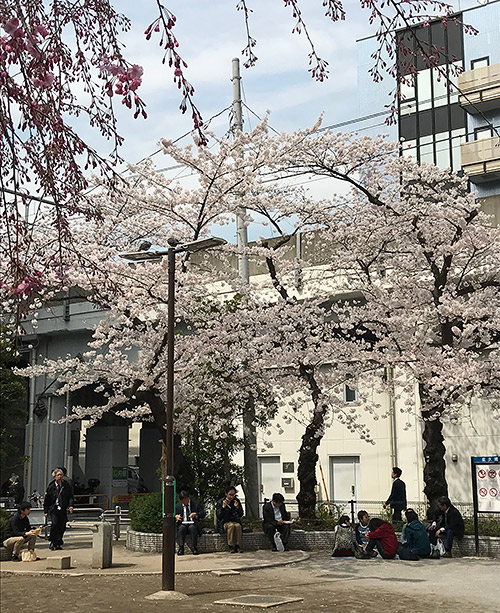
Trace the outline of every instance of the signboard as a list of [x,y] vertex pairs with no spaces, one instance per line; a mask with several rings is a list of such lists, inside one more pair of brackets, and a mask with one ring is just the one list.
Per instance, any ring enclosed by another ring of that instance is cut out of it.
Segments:
[[128,485],[127,475],[128,475],[128,466],[117,467],[113,466],[112,471],[112,487],[127,487]]
[[500,456],[486,456],[482,457],[478,456],[473,458],[473,467],[475,470],[475,489],[477,493],[478,512],[500,512]]
[[294,462],[283,462],[282,465],[282,469],[283,473],[293,473],[294,471]]

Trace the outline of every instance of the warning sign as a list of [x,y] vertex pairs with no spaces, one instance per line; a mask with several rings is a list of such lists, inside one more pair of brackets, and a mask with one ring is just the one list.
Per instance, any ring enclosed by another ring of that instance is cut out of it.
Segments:
[[487,456],[485,457],[477,457],[473,458],[473,462],[475,474],[475,481],[477,501],[477,510],[480,512],[500,512],[500,456]]

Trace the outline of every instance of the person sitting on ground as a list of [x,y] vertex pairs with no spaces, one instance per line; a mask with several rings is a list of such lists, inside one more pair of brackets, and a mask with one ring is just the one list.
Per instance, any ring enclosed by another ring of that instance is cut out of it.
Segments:
[[227,536],[227,542],[231,549],[230,553],[244,553],[241,548],[242,524],[243,509],[241,504],[236,495],[238,490],[233,486],[229,486],[225,492],[225,496],[217,502],[216,509],[216,515],[223,531]]
[[461,539],[464,535],[465,529],[463,517],[456,507],[454,507],[448,497],[443,496],[438,499],[439,510],[436,515],[435,520],[428,528],[430,541],[433,545],[437,545],[437,537],[441,537],[444,541],[445,552],[442,557],[452,558],[452,549],[454,538]]
[[407,509],[405,513],[407,522],[402,529],[402,542],[398,548],[398,554],[401,560],[416,560],[422,558],[428,558],[430,554],[431,550],[429,539],[426,528],[419,520],[417,513],[412,509]]
[[334,534],[334,539],[332,557],[348,557],[354,555],[353,538],[353,531],[351,525],[349,516],[343,514],[339,519],[338,523],[335,527]]
[[181,491],[179,495],[180,500],[176,506],[176,513],[175,518],[177,522],[178,555],[184,555],[185,540],[188,533],[191,539],[191,550],[194,555],[198,555],[198,547],[197,549],[198,538],[203,532],[201,521],[205,516],[205,511],[199,502],[191,499],[187,491]]
[[368,542],[364,552],[359,555],[360,559],[367,559],[372,557],[376,557],[378,551],[383,559],[392,559],[396,556],[398,548],[398,542],[392,524],[379,518],[372,518],[369,523]]
[[275,534],[279,532],[285,551],[289,551],[288,547],[288,543],[290,532],[290,524],[285,522],[290,522],[290,514],[286,509],[282,493],[274,493],[270,502],[266,502],[263,506],[263,531],[268,537],[271,543],[273,552],[278,551],[275,541]]
[[6,538],[3,543],[12,561],[21,561],[20,551],[27,544],[29,552],[35,550],[36,537],[39,533],[36,529],[32,529],[28,517],[31,511],[31,504],[25,501],[20,504],[17,512],[11,516],[8,522],[6,530]]
[[355,553],[360,553],[365,550],[368,540],[367,535],[369,531],[369,523],[370,517],[367,511],[363,510],[360,510],[357,515],[359,522],[355,527],[354,532],[354,545]]

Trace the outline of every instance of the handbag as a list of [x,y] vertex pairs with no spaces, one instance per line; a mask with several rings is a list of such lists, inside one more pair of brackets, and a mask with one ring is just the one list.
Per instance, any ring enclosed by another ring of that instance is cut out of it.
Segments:
[[33,562],[37,560],[36,550],[27,550],[29,551],[25,551],[21,552],[21,558],[22,562]]
[[274,540],[277,551],[282,552],[283,552],[285,548],[279,531],[276,531],[276,532],[274,536]]

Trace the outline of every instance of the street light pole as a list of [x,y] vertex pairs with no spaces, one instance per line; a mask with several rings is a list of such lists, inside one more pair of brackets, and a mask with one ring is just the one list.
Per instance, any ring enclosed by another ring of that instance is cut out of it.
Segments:
[[174,449],[173,421],[174,417],[174,339],[175,317],[175,260],[177,241],[169,238],[167,251],[168,271],[168,294],[167,317],[167,384],[166,413],[165,474],[163,485],[164,513],[162,528],[162,590],[175,590],[175,521],[174,514],[175,506]]
[[[167,279],[168,298],[167,309],[167,363],[165,437],[162,455],[165,459],[165,469],[162,475],[163,500],[162,537],[162,585],[161,598],[168,597],[168,592],[175,592],[175,492],[174,459],[174,345],[175,319],[175,258],[177,253],[184,252],[193,253],[225,244],[227,240],[215,237],[208,237],[191,242],[182,244],[173,238],[167,240],[168,245],[167,249],[141,251],[121,254],[124,259],[139,262],[150,260],[157,260],[166,255],[168,264]],[[157,595],[151,596],[154,600]]]

